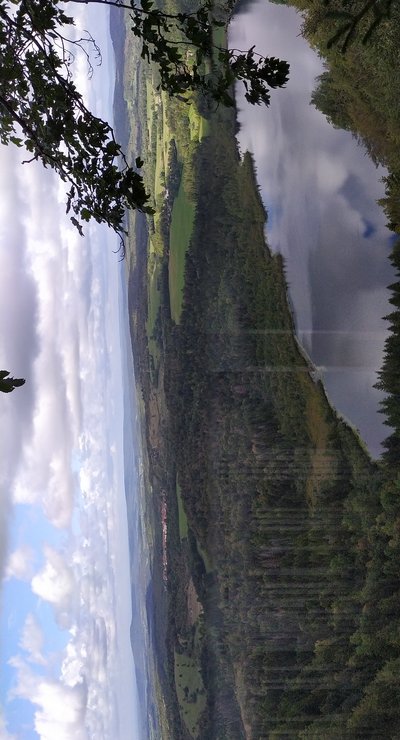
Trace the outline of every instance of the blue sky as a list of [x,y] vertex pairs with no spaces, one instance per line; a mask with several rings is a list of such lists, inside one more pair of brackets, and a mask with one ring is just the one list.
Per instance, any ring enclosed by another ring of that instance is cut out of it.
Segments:
[[[123,427],[122,369],[120,313],[121,263],[113,251],[119,242],[104,228],[88,226],[83,240],[65,216],[64,189],[55,176],[34,163],[22,166],[23,152],[11,146],[0,151],[0,366],[27,380],[25,387],[1,399],[2,455],[0,465],[0,562],[2,573],[0,640],[2,661],[0,735],[3,740],[72,740],[138,738],[136,689],[129,633],[131,606],[122,431]],[[77,62],[77,81],[95,112],[104,117],[111,117],[114,74],[111,44],[108,33],[108,12],[83,8],[76,20],[80,27],[92,30],[104,58],[90,81],[84,61]]]

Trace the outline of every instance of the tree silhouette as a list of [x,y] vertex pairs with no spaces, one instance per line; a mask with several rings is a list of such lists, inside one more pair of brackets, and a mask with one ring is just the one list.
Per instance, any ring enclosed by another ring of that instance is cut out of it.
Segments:
[[0,373],[0,392],[9,393],[13,391],[16,387],[20,387],[25,384],[25,379],[11,377],[9,371],[2,370]]

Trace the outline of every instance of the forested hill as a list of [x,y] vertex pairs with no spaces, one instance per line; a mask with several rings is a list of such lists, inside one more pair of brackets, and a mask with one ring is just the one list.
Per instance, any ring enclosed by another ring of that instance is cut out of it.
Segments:
[[191,532],[213,566],[212,574],[198,565],[194,577],[205,610],[207,631],[205,651],[217,674],[211,677],[204,663],[205,681],[210,693],[208,724],[204,718],[202,738],[240,738],[242,730],[226,718],[236,715],[227,677],[231,670],[246,735],[250,738],[344,738],[395,737],[400,724],[398,631],[400,528],[395,471],[373,465],[349,428],[332,412],[320,384],[315,384],[294,339],[281,257],[271,255],[264,242],[263,229],[265,216],[256,187],[251,156],[239,162],[228,114],[213,118],[209,134],[199,148],[197,163],[197,207],[195,230],[187,258],[183,308],[179,326],[173,326],[167,354],[166,391],[173,418],[177,472]]

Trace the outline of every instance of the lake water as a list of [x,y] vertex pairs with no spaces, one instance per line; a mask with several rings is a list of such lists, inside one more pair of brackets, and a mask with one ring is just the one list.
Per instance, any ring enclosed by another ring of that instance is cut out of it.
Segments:
[[260,53],[288,60],[291,67],[289,82],[284,90],[272,91],[271,108],[249,106],[245,101],[242,89],[237,91],[238,117],[241,127],[238,140],[242,152],[249,150],[254,154],[262,198],[268,212],[267,239],[271,248],[285,256],[290,298],[299,338],[318,369],[332,403],[360,432],[374,457],[379,455],[381,442],[388,433],[378,409],[382,394],[373,388],[381,363],[387,323],[382,318],[390,312],[387,287],[395,277],[388,259],[392,238],[385,225],[385,216],[376,202],[385,193],[381,179],[385,171],[376,167],[350,133],[333,128],[310,101],[316,78],[324,70],[322,61],[301,36],[301,17],[294,9],[259,0],[235,17],[230,28],[230,46],[245,50],[254,44]]

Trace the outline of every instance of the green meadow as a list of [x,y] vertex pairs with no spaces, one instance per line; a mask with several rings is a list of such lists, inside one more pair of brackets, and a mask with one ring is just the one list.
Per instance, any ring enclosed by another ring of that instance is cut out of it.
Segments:
[[181,494],[181,490],[179,485],[177,482],[176,492],[178,505],[179,527],[179,532],[181,540],[187,538],[188,532],[188,526],[187,517],[183,505]]
[[195,212],[195,206],[186,193],[183,180],[182,179],[178,194],[173,206],[170,233],[169,272],[169,284],[171,315],[175,323],[179,323],[182,306],[182,299],[184,283],[186,253],[190,244],[193,228]]
[[185,725],[190,734],[193,738],[197,738],[199,734],[199,722],[202,714],[206,706],[206,694],[201,674],[198,650],[199,650],[201,642],[198,636],[199,628],[196,624],[195,631],[195,637],[192,650],[184,653],[175,652],[175,682],[181,715]]

